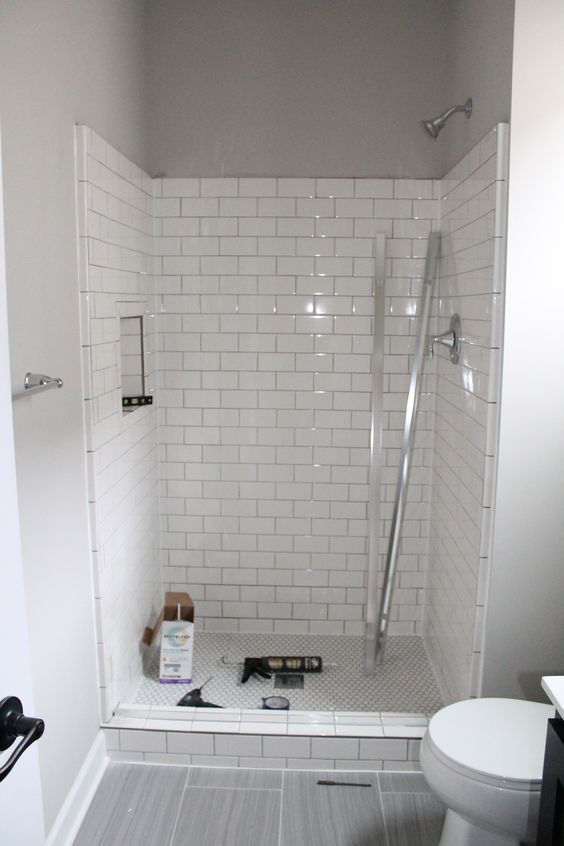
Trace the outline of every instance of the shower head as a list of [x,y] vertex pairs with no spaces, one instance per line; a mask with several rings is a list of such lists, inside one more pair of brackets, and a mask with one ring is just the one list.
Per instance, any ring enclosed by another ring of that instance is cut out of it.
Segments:
[[468,119],[472,113],[472,100],[470,97],[464,105],[455,106],[448,109],[441,114],[433,118],[421,121],[423,127],[432,138],[436,139],[449,118],[456,112],[464,112]]

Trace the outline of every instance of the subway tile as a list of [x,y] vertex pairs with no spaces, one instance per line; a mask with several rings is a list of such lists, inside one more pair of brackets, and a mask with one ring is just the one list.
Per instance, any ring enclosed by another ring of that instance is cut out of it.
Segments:
[[220,240],[220,247],[219,252],[223,255],[250,255],[252,256],[257,254],[257,238],[249,236],[243,237],[222,237]]
[[286,237],[299,236],[303,237],[308,236],[313,236],[315,228],[314,220],[309,217],[288,217],[290,218],[279,217],[277,223],[277,235]]
[[[238,224],[237,218],[233,217],[228,218],[224,217],[203,217],[199,218],[184,218],[180,220],[190,223],[199,221],[199,233],[202,236],[231,236],[237,234]],[[185,232],[186,235],[198,233]]]
[[362,759],[368,758],[384,760],[406,761],[408,751],[406,739],[372,739],[360,740],[360,750],[359,757]]
[[268,256],[294,256],[296,253],[296,239],[289,237],[262,237],[258,239],[258,254]]
[[[210,217],[219,215],[219,203],[217,199],[213,198],[194,198],[190,197],[181,199],[180,215],[184,217]],[[173,216],[170,212],[166,216]],[[174,213],[178,214],[178,211]]]
[[[246,217],[238,219],[238,234],[241,236],[272,236],[276,235],[276,220],[272,218]],[[237,234],[234,232],[224,233],[227,234]]]
[[312,257],[303,257],[281,256],[276,259],[277,272],[283,275],[300,275],[313,274],[316,260]]
[[283,198],[259,198],[258,203],[258,215],[262,217],[294,217],[296,214],[296,200],[291,197]]
[[334,179],[328,178],[318,178],[316,181],[316,193],[317,197],[354,197],[354,179],[338,178]]
[[185,733],[169,732],[167,735],[167,751],[176,754],[209,755],[214,755],[214,738],[213,734],[199,733]]
[[177,198],[158,198],[153,201],[153,209],[156,217],[174,217],[180,215],[181,207],[181,201]]
[[216,275],[237,274],[240,270],[237,256],[211,256],[202,256],[200,260],[200,271],[202,275]]
[[263,256],[240,256],[238,261],[239,273],[244,274],[269,275],[276,272],[276,258]]
[[254,198],[241,198],[221,197],[219,201],[219,214],[223,217],[257,217],[257,200]]
[[263,754],[267,757],[281,757],[299,759],[300,763],[303,759],[311,758],[311,741],[309,737],[264,737],[263,742]]
[[311,753],[313,758],[324,759],[346,758],[356,760],[359,756],[359,740],[356,738],[324,738],[312,737],[311,742]]
[[162,731],[154,731],[134,730],[120,729],[120,733],[119,742],[121,751],[143,752],[166,752],[166,733]]
[[198,274],[200,270],[200,260],[199,256],[163,256],[163,273],[175,275],[189,275]]
[[200,181],[198,178],[162,178],[162,197],[198,197],[200,193],[199,185]]
[[219,255],[219,239],[216,237],[184,237],[182,240],[182,255],[189,255],[198,256],[207,255]]
[[235,197],[238,193],[238,178],[201,178],[200,183],[200,193],[202,197]]
[[231,736],[223,736],[215,738],[215,753],[219,755],[230,756],[242,756],[260,757],[262,753],[262,738],[250,735],[233,735]]
[[315,196],[315,180],[310,178],[278,178],[278,197],[311,197]]
[[334,217],[335,211],[335,201],[332,199],[297,199],[297,216],[314,218],[325,217]]
[[365,178],[355,180],[355,197],[360,198],[368,197],[371,198],[392,198],[394,195],[394,179],[375,179]]

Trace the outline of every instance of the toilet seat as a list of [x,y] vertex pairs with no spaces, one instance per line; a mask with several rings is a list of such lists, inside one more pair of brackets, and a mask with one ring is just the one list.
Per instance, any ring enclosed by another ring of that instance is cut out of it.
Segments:
[[426,740],[436,756],[445,766],[467,778],[505,789],[529,791],[539,791],[542,774],[547,720],[555,714],[553,706],[516,700],[490,698],[467,700],[448,706],[433,716],[430,722]]

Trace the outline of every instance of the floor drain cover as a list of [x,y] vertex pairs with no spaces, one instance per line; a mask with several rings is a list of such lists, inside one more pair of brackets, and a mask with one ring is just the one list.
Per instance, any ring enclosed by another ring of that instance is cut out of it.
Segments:
[[304,689],[304,674],[284,674],[282,675],[278,674],[275,676],[274,687],[276,689]]

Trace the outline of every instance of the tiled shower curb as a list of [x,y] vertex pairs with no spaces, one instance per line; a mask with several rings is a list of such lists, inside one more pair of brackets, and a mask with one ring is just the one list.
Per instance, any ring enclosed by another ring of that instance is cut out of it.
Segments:
[[427,715],[371,712],[277,712],[272,714],[248,709],[221,709],[220,713],[195,708],[153,707],[123,704],[109,723],[103,725],[109,757],[113,760],[181,765],[256,768],[366,770],[384,770],[407,771],[419,770],[419,745],[428,723]]

